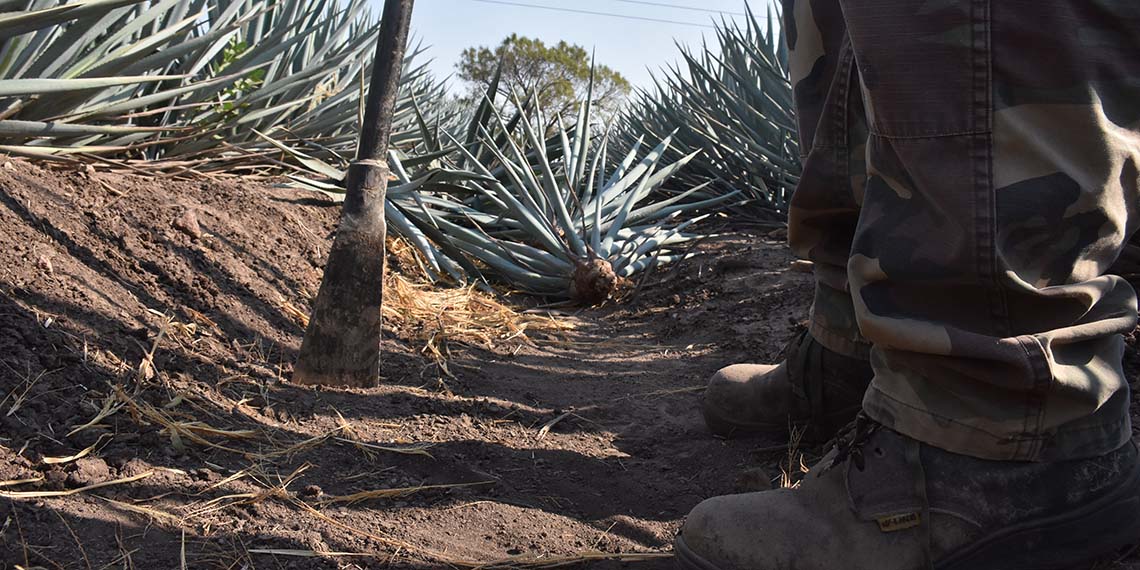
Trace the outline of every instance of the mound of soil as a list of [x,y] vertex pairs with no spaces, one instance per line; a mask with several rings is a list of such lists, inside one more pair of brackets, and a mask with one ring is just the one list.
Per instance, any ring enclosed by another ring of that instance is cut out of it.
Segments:
[[[702,245],[702,255],[652,275],[626,304],[556,316],[576,326],[559,340],[481,349],[453,345],[447,373],[395,330],[384,342],[383,386],[365,390],[312,389],[287,383],[303,331],[296,319],[316,293],[337,210],[311,194],[230,180],[186,182],[86,171],[58,171],[0,157],[0,418],[0,490],[24,493],[0,499],[0,565],[54,568],[431,568],[497,561],[555,562],[562,558],[586,560],[592,568],[672,568],[664,556],[686,511],[705,497],[779,483],[782,468],[813,460],[820,449],[789,450],[785,441],[722,441],[707,434],[696,411],[705,378],[731,361],[776,361],[785,342],[802,327],[811,296],[811,275],[793,268],[786,246],[765,236],[731,235]],[[1140,370],[1134,338],[1127,361],[1132,374]],[[613,553],[631,553],[625,561],[598,560]]]

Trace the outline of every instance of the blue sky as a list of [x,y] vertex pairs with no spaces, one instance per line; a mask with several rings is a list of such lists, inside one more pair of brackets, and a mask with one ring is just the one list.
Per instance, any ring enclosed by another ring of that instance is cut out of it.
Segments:
[[[711,28],[669,23],[632,20],[615,17],[564,12],[472,0],[415,0],[412,25],[415,38],[430,46],[428,56],[434,58],[433,71],[441,77],[451,74],[462,49],[476,45],[495,45],[511,33],[537,37],[550,44],[562,40],[596,49],[598,61],[618,70],[636,86],[651,86],[649,68],[654,70],[678,58],[673,39],[689,45],[699,45],[703,33],[711,39],[715,37]],[[513,4],[526,4],[676,21],[707,26],[719,15],[706,12],[641,4],[625,0],[501,0]],[[745,0],[649,0],[659,4],[670,4],[705,10],[744,12]],[[765,13],[765,0],[751,0],[752,7],[761,18]],[[725,18],[740,18],[726,14]]]

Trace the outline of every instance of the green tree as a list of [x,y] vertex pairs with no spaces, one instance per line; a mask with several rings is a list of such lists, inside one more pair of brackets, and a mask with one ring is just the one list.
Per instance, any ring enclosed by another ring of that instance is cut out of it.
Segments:
[[[457,64],[458,77],[468,85],[470,98],[481,98],[490,85],[500,61],[503,66],[499,92],[507,96],[501,100],[509,101],[512,88],[521,93],[536,93],[544,112],[562,114],[575,111],[577,102],[585,98],[591,75],[591,57],[589,52],[581,46],[561,41],[550,47],[540,40],[512,34],[494,48],[485,46],[466,48]],[[630,91],[630,84],[620,73],[604,65],[596,65],[594,69],[593,103],[600,108],[601,116],[608,120],[621,107]]]

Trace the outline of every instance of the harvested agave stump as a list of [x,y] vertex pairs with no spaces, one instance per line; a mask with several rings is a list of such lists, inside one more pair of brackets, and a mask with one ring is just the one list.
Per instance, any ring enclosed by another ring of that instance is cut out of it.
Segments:
[[625,281],[615,273],[611,264],[607,259],[593,258],[588,260],[577,262],[570,285],[570,295],[572,299],[587,305],[592,305],[600,303],[608,299],[616,293]]

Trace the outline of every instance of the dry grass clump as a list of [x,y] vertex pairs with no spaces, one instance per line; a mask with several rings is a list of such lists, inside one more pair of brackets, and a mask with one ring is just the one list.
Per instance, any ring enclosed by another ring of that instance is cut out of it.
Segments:
[[442,289],[430,285],[414,282],[395,272],[389,272],[386,278],[383,314],[385,321],[400,337],[423,344],[422,352],[437,360],[448,358],[448,344],[454,342],[479,346],[490,349],[507,344],[522,345],[532,344],[531,335],[551,336],[571,326],[552,317],[520,313],[473,287]]
[[403,239],[389,239],[387,245],[390,270],[386,273],[383,316],[387,325],[403,338],[423,343],[423,352],[438,361],[446,360],[448,344],[452,342],[479,346],[489,349],[507,344],[532,345],[532,336],[552,336],[573,327],[548,315],[524,314],[504,304],[491,295],[474,287],[444,288],[429,283],[417,250]]
[[[493,296],[474,287],[450,288],[428,282],[415,249],[402,240],[390,238],[387,243],[389,265],[385,275],[383,315],[385,327],[402,339],[422,346],[421,352],[440,363],[447,361],[451,342],[491,349],[505,347],[509,349],[524,345],[533,345],[533,338],[550,337],[573,328],[571,324],[557,320],[553,316],[522,313],[501,302]],[[282,302],[282,309],[304,328],[308,326],[309,314],[287,302]]]
[[805,461],[805,454],[800,450],[805,429],[793,427],[790,432],[789,441],[787,448],[787,458],[780,463],[781,474],[780,479],[780,488],[797,488],[805,475],[809,472],[810,468]]

